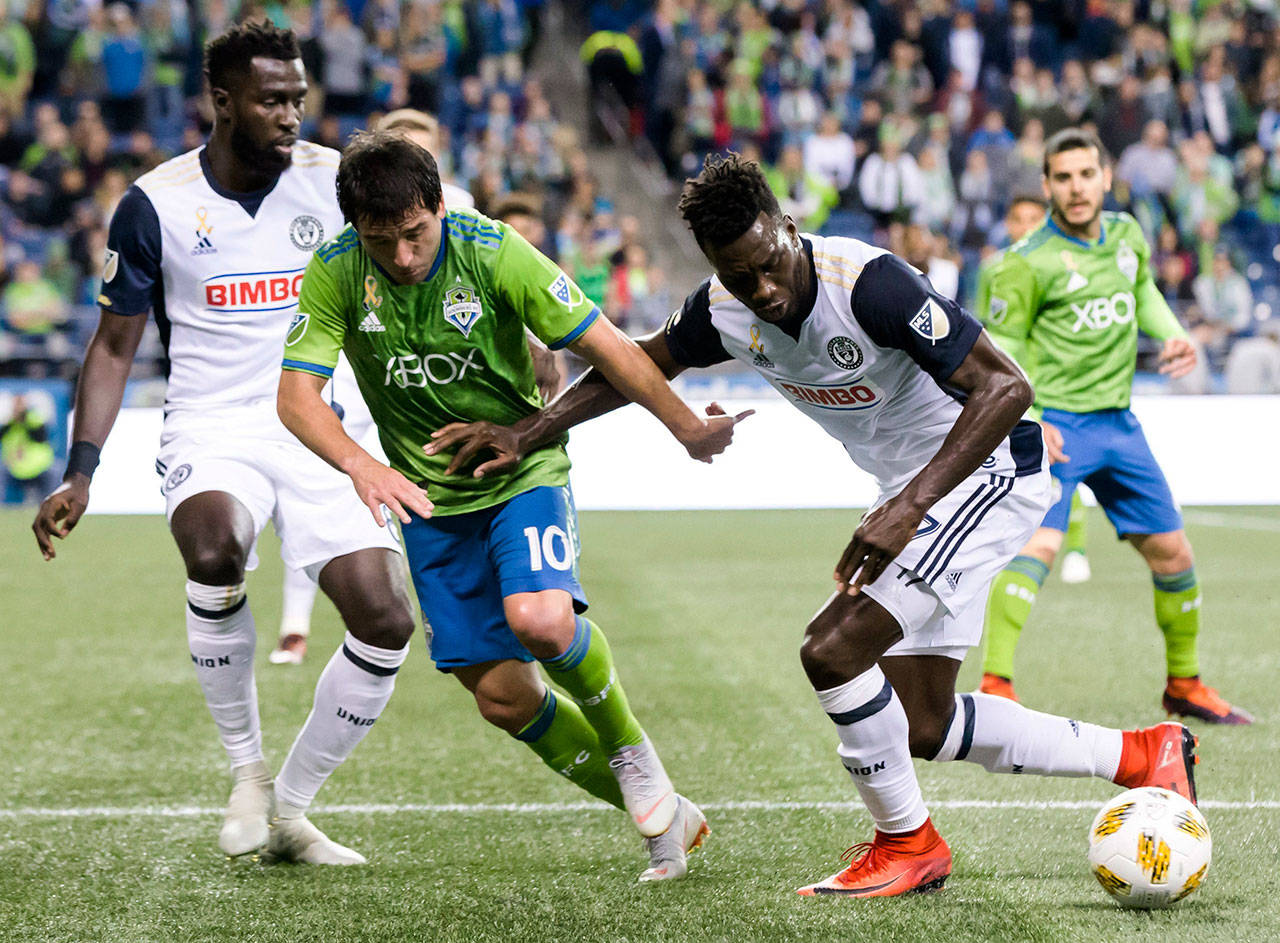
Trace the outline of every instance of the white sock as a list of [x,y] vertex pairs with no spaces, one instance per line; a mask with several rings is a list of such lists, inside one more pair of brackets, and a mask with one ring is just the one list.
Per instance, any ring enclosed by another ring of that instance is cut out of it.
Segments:
[[1034,711],[1006,698],[978,693],[957,694],[954,713],[938,754],[931,758],[936,761],[966,760],[979,764],[990,772],[1072,777],[1095,776],[1112,781],[1118,768],[1122,747],[1122,731]]
[[276,779],[275,788],[277,801],[305,810],[329,775],[349,756],[379,716],[391,697],[397,672],[407,656],[409,645],[397,651],[382,649],[360,642],[348,631],[343,644],[331,658],[318,681],[312,710],[296,739]]
[[838,751],[879,831],[887,833],[900,833],[915,830],[929,818],[914,770],[908,744],[908,721],[900,700],[878,666],[838,687],[816,692],[820,704],[836,724],[840,740]]
[[280,632],[281,636],[292,634],[309,636],[311,617],[319,585],[309,578],[304,570],[286,567],[283,583],[282,614]]
[[232,768],[264,760],[253,664],[256,641],[255,624],[247,602],[244,583],[231,586],[209,586],[189,580],[186,584],[186,621],[189,650],[195,671]]

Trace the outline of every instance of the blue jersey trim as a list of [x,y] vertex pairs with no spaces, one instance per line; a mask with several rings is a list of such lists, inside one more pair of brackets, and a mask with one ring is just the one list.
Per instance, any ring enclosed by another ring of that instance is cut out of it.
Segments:
[[455,212],[447,214],[446,221],[453,227],[478,234],[492,237],[500,242],[503,237],[503,233],[495,227],[486,224],[476,219]]
[[1068,241],[1088,249],[1092,249],[1105,244],[1106,234],[1105,223],[1100,220],[1100,235],[1097,243],[1092,244],[1084,240],[1069,235],[1062,230],[1050,214],[1047,219],[1046,224],[1055,233]]
[[327,377],[332,378],[335,367],[329,367],[309,362],[289,359],[285,358],[282,363],[282,367],[286,369],[300,370],[306,372],[318,374]]
[[259,190],[247,193],[241,193],[229,190],[222,186],[214,177],[206,146],[200,150],[198,160],[205,179],[211,189],[220,196],[238,203],[251,218],[256,218],[256,214],[267,196],[273,191],[279,181],[279,175],[266,187]]
[[359,237],[353,228],[345,231],[334,240],[319,249],[316,254],[326,263],[339,256],[359,246]]
[[597,305],[584,320],[571,332],[548,346],[552,350],[559,350],[564,348],[580,337],[596,320],[602,313]]
[[[448,233],[442,230],[442,236],[436,257],[424,281],[428,281],[435,276],[444,263],[447,249]],[[447,230],[447,221],[445,228]]]

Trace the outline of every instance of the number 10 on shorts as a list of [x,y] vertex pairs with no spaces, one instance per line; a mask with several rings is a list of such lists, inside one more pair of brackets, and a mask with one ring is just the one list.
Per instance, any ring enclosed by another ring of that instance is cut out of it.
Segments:
[[530,568],[532,572],[541,572],[545,564],[558,571],[566,571],[572,568],[574,556],[569,537],[564,530],[557,525],[551,525],[542,530],[540,537],[538,527],[532,526],[524,528],[523,532],[528,542],[530,557]]

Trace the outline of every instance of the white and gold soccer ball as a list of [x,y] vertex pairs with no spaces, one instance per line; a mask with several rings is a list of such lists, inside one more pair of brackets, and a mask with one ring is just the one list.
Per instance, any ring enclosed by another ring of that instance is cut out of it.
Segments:
[[1092,872],[1100,884],[1122,907],[1144,909],[1168,907],[1192,894],[1202,884],[1210,866],[1212,843],[1209,829],[1201,812],[1191,802],[1169,790],[1153,787],[1141,787],[1119,794],[1104,805],[1090,825],[1088,857]]

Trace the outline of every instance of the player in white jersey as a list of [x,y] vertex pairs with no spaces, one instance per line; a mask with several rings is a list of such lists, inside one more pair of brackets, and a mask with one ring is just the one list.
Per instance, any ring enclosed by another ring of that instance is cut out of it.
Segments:
[[[298,287],[313,249],[343,226],[334,189],[338,154],[297,140],[307,84],[295,34],[266,25],[242,24],[208,44],[205,67],[216,115],[208,146],[169,161],[141,178],[125,195],[111,222],[102,288],[100,325],[87,351],[77,394],[72,448],[64,483],[44,501],[33,527],[45,559],[54,558],[53,537],[65,538],[85,509],[99,450],[111,430],[148,311],[156,318],[171,361],[159,460],[169,524],[186,567],[186,626],[191,659],[232,768],[233,786],[218,844],[229,857],[265,850],[271,857],[327,864],[363,864],[363,856],[328,839],[303,814],[327,777],[355,748],[388,702],[414,626],[395,538],[374,522],[345,477],[307,451],[278,421],[275,404],[280,351],[296,314]],[[346,637],[318,680],[313,708],[274,782],[264,760],[253,668],[255,631],[243,584],[257,535],[273,520],[286,564],[306,569],[333,600],[347,626]]]
[[[1051,497],[1040,427],[1021,418],[1033,395],[1024,375],[959,305],[937,294],[923,276],[895,256],[856,240],[805,235],[783,214],[756,164],[732,156],[709,159],[699,177],[686,183],[679,207],[716,274],[694,291],[661,331],[639,343],[667,375],[732,359],[750,364],[785,398],[841,442],[855,463],[875,476],[882,491],[835,565],[836,590],[807,626],[800,657],[820,703],[838,728],[840,755],[875,823],[875,836],[845,870],[799,890],[805,895],[892,896],[940,887],[952,869],[949,848],[931,824],[911,759],[970,760],[993,772],[1102,777],[1126,786],[1161,785],[1194,799],[1194,739],[1180,723],[1124,732],[1030,711],[1002,697],[955,693],[956,676],[966,650],[979,641],[989,583],[1038,526]],[[477,475],[505,467],[538,442],[622,404],[620,395],[590,371],[544,411],[507,429],[485,424],[446,427],[427,451],[457,448],[452,467],[463,467],[481,452],[496,453],[475,469]]]

